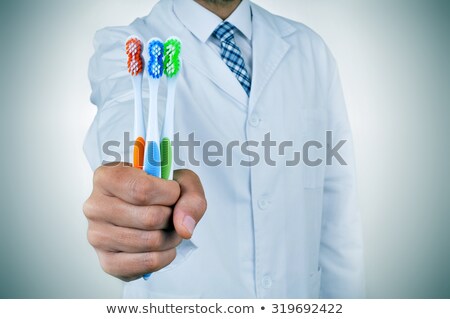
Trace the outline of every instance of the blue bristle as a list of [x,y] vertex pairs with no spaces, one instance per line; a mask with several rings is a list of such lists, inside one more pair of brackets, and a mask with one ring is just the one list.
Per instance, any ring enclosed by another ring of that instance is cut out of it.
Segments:
[[158,79],[162,77],[164,70],[164,64],[163,60],[164,56],[164,43],[157,39],[150,41],[148,48],[149,54],[148,73],[151,78]]

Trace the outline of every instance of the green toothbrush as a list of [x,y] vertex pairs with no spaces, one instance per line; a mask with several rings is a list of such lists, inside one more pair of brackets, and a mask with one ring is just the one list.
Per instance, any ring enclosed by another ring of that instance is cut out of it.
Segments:
[[165,116],[162,132],[160,145],[161,163],[161,178],[166,179],[173,179],[173,169],[172,165],[173,157],[172,141],[174,136],[174,104],[177,81],[177,79],[181,69],[181,60],[180,56],[181,52],[181,41],[176,37],[170,37],[164,44],[164,73],[167,77],[167,100]]

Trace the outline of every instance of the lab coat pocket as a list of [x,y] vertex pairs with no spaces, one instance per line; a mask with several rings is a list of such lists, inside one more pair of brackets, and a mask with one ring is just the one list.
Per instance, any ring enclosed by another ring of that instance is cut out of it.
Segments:
[[308,107],[306,108],[301,108],[300,112],[303,143],[302,148],[302,160],[303,182],[305,188],[321,188],[323,187],[326,158],[326,109],[318,107],[316,108]]
[[318,270],[310,274],[309,281],[309,298],[316,299],[318,299],[320,296],[321,275],[321,269],[319,266]]

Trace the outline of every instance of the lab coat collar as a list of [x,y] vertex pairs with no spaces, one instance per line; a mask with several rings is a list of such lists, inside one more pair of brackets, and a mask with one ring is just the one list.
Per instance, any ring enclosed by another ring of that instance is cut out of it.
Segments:
[[[237,101],[240,108],[246,112],[251,112],[254,107],[257,103],[265,87],[288,51],[290,47],[289,43],[283,39],[297,30],[289,23],[279,19],[275,19],[273,15],[249,1],[251,7],[251,11],[253,16],[252,21],[253,72],[252,79],[252,89],[249,98],[238,81],[219,56],[204,42],[186,28],[179,29],[180,34],[178,36],[183,40],[183,59],[185,63],[190,65],[199,72],[216,84],[218,88],[222,90]],[[185,0],[174,0],[173,4],[179,1],[187,1]],[[178,22],[182,22],[177,18]]]
[[284,38],[297,31],[291,24],[281,19],[277,19],[271,14],[262,8],[252,3],[251,8],[253,15],[253,39],[252,43],[253,57],[253,67],[252,86],[249,103],[249,114],[253,111],[261,95],[269,81],[290,48],[290,45]]
[[[221,58],[204,40],[205,35],[195,34],[185,24],[187,20],[182,21],[179,15],[182,11],[178,12],[182,7],[178,6],[184,2],[193,2],[193,0],[172,0],[173,5],[172,9],[178,23],[184,26],[183,30],[178,35],[183,43],[183,61],[186,65],[190,65],[200,73],[211,80],[216,86],[234,99],[237,106],[246,112],[248,104],[249,98],[238,81],[235,76],[228,68]],[[214,25],[213,31],[222,20],[219,18],[219,23]],[[196,7],[201,7],[195,3]]]
[[[222,19],[193,0],[174,0],[173,8],[174,12],[179,19],[192,34],[196,36],[201,42],[206,43],[206,42],[212,34],[219,24],[223,22]],[[248,40],[252,41],[252,15],[249,0],[243,0],[231,15],[224,21],[227,21],[234,25]]]
[[[246,111],[248,104],[249,98],[238,81],[236,79],[235,75],[230,71],[228,67],[218,55],[205,43],[203,43],[198,40],[190,33],[189,35],[185,35],[184,40],[189,36],[195,38],[190,41],[183,41],[183,60],[185,64],[191,66],[204,76],[208,78],[221,90],[233,98],[238,102],[238,106],[243,110]],[[192,41],[195,39],[197,42]]]
[[250,3],[248,0],[243,0],[240,4],[235,10],[225,21],[227,21],[236,27],[248,40],[252,41],[252,15]]

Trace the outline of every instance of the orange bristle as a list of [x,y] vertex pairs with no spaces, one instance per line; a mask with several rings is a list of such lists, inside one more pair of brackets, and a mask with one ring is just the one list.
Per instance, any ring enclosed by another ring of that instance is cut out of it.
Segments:
[[139,74],[143,72],[143,60],[141,56],[142,50],[142,44],[140,40],[136,38],[131,38],[127,41],[126,46],[126,53],[128,57],[128,61],[127,64],[128,68],[128,72],[133,76],[137,76]]

